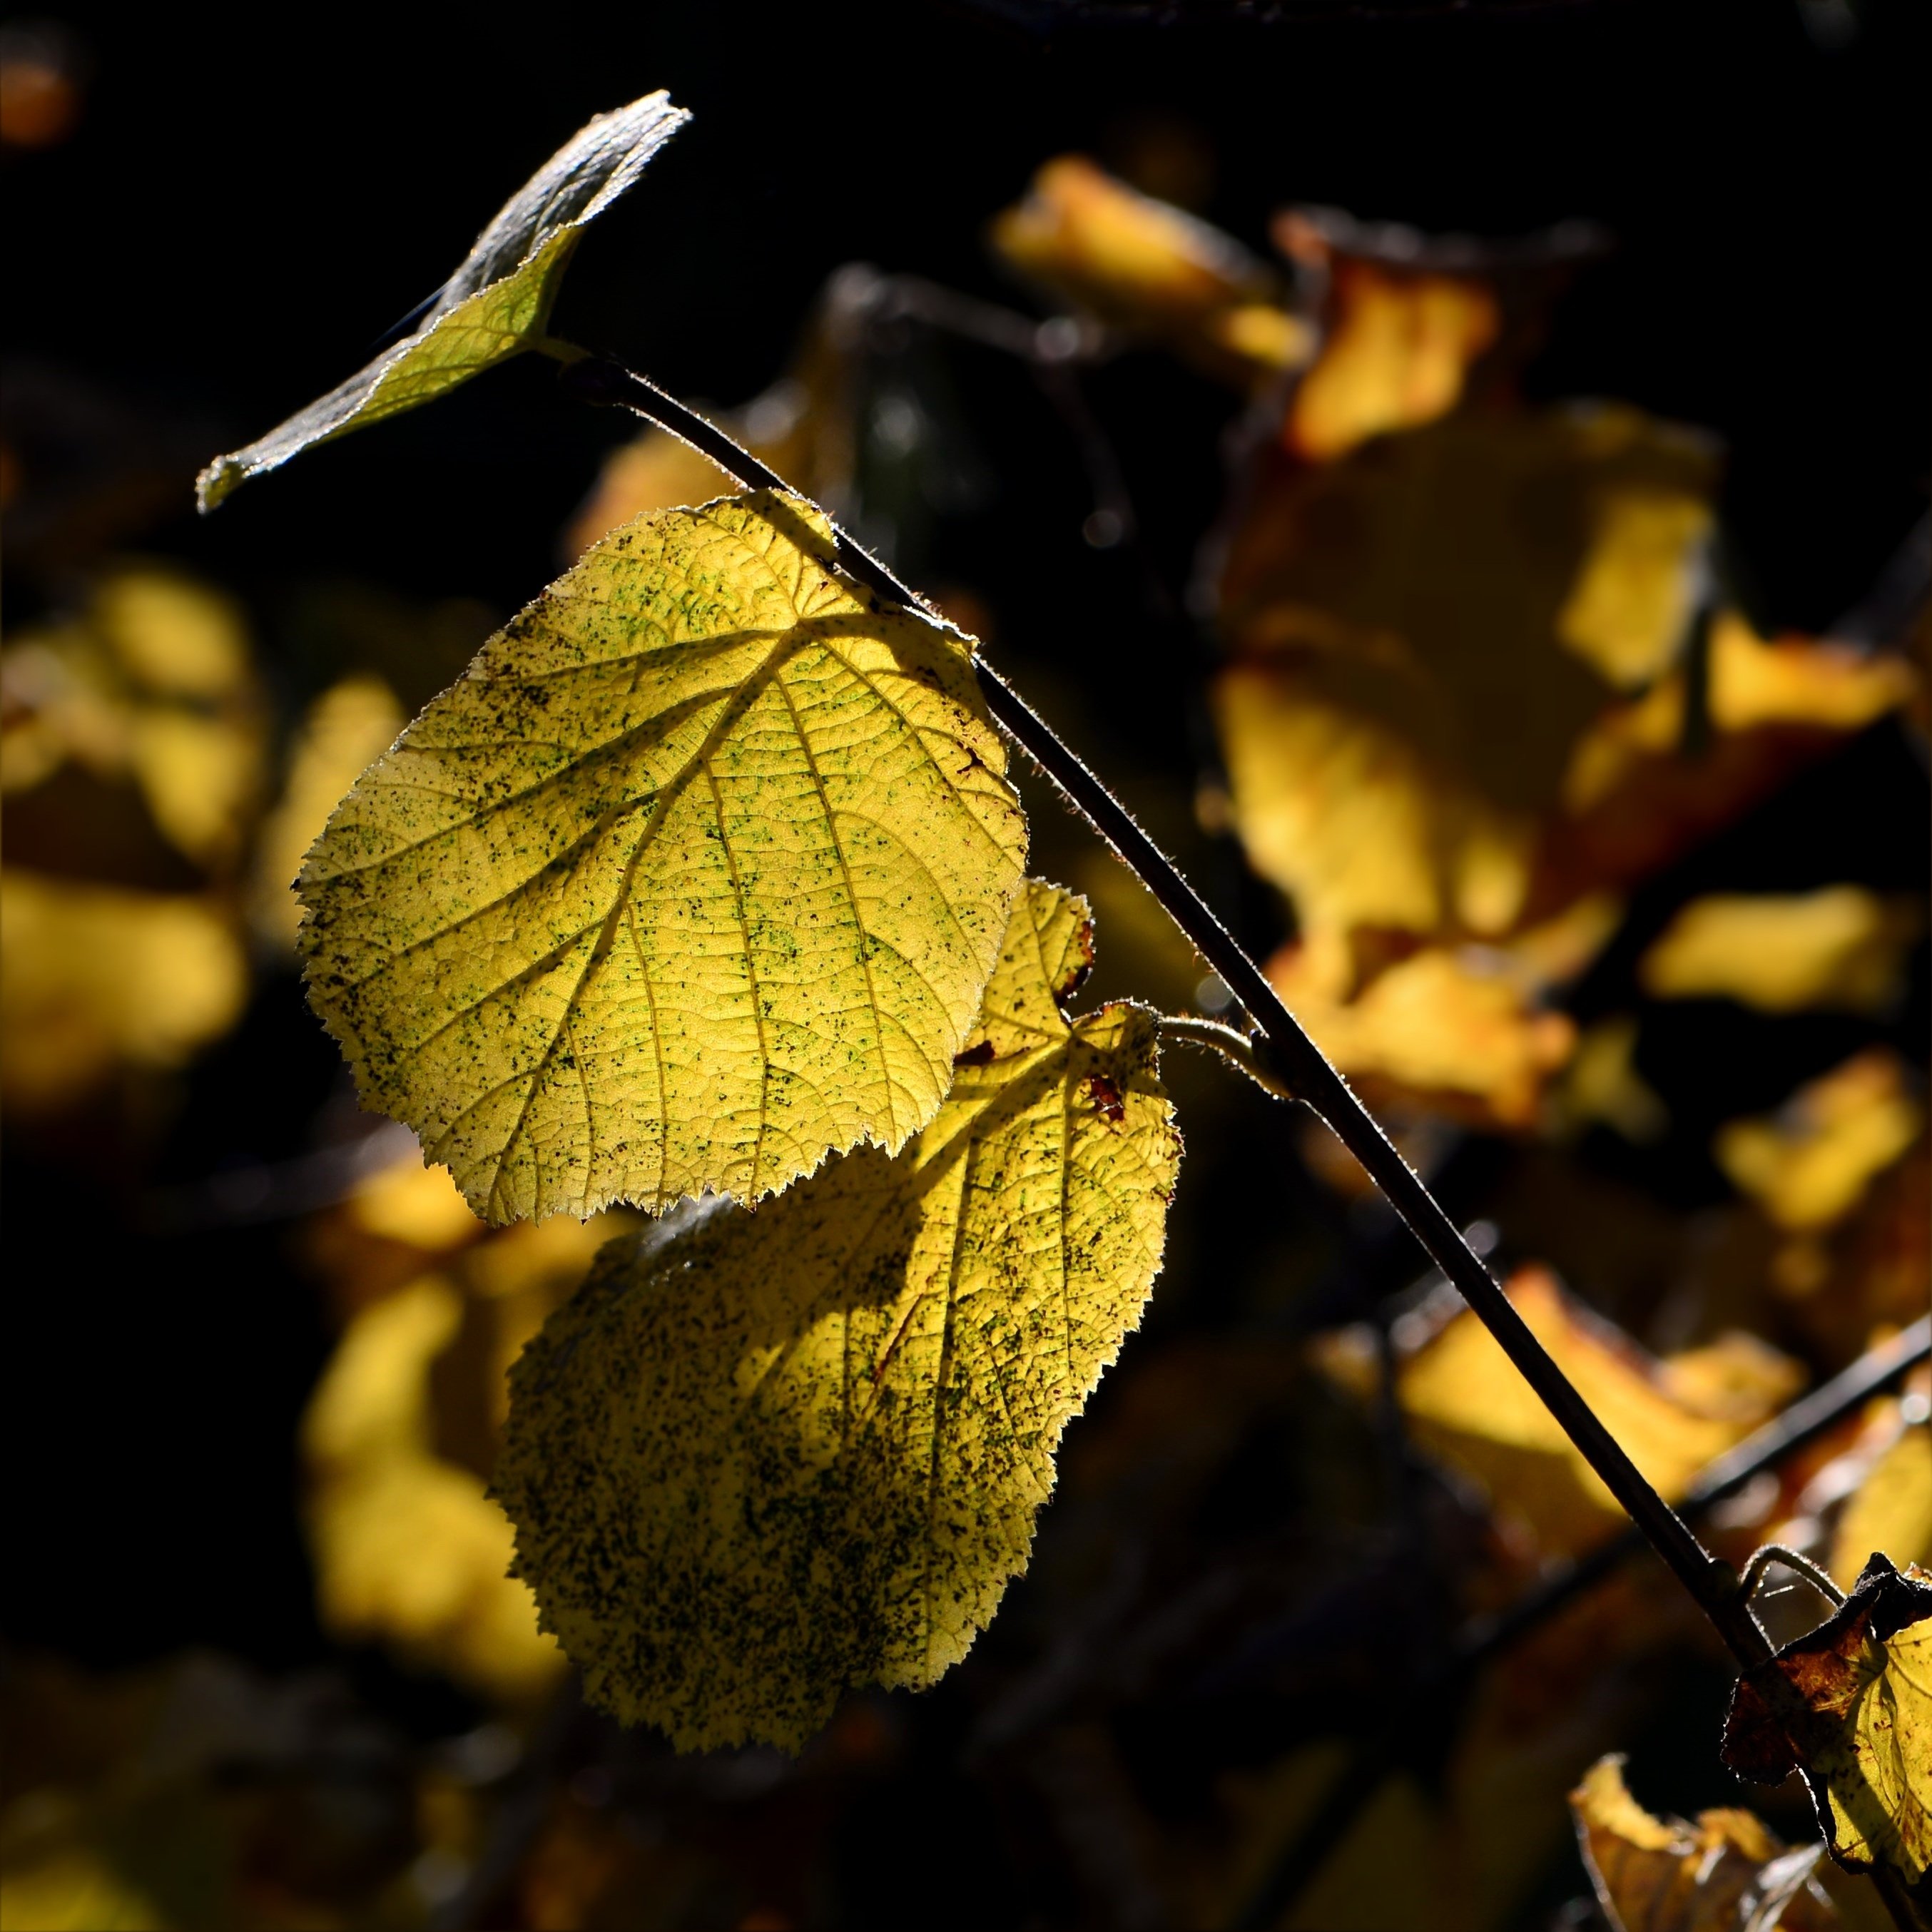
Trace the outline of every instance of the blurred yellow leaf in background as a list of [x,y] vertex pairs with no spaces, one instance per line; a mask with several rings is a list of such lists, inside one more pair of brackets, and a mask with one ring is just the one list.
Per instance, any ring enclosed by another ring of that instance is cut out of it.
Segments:
[[1910,900],[1888,899],[1864,887],[1844,884],[1795,895],[1712,895],[1682,907],[1639,962],[1639,980],[1646,993],[1659,998],[1730,998],[1764,1012],[1786,1012],[1816,1007],[1882,1013],[1902,995],[1906,956],[1925,923],[1922,905]]
[[381,678],[362,673],[338,682],[313,701],[300,723],[290,748],[282,795],[260,827],[256,844],[253,907],[256,928],[264,937],[284,946],[293,946],[301,913],[294,883],[308,851],[358,776],[394,741],[407,721],[393,692]]
[[[20,800],[71,766],[108,784],[136,788],[158,832],[202,872],[218,876],[238,860],[261,788],[266,756],[265,709],[240,611],[230,597],[172,572],[146,565],[118,566],[104,576],[76,618],[10,641],[0,666],[6,699],[0,778],[10,798]],[[91,827],[66,827],[67,842],[86,839]]]
[[518,1700],[542,1690],[562,1667],[561,1653],[539,1632],[529,1590],[507,1576],[513,1549],[510,1526],[478,1474],[435,1454],[430,1404],[431,1366],[457,1336],[464,1316],[462,1295],[448,1281],[430,1276],[362,1311],[350,1324],[315,1393],[303,1423],[303,1445],[310,1474],[310,1524],[317,1564],[319,1604],[325,1624],[341,1642],[382,1641],[489,1694]]
[[218,905],[201,897],[151,893],[71,881],[9,868],[0,872],[0,940],[7,964],[0,980],[0,1076],[8,1105],[43,1111],[80,1098],[123,1066],[165,1070],[181,1066],[200,1048],[226,1030],[239,1016],[248,990],[247,959],[232,923]]
[[1712,1149],[1718,1164],[1732,1183],[1758,1203],[1779,1228],[1796,1232],[1826,1228],[1852,1212],[1873,1180],[1912,1144],[1925,1122],[1924,1107],[1910,1089],[1902,1061],[1887,1048],[1864,1051],[1798,1090],[1775,1116],[1736,1120],[1720,1129]]
[[1314,350],[1313,331],[1284,305],[1276,274],[1231,237],[1173,205],[1144,195],[1081,155],[1067,155],[1046,163],[1036,175],[1024,200],[995,218],[990,235],[994,249],[1011,268],[1114,326],[1161,340],[1211,373],[1250,384],[1306,363]]
[[[1882,1552],[1901,1570],[1912,1564],[1932,1564],[1932,1432],[1924,1420],[1907,1424],[1899,1414],[1902,1405],[1893,1403],[1897,1433],[1846,1503],[1833,1529],[1828,1568],[1843,1589],[1851,1590],[1873,1551]],[[1922,1419],[1925,1397],[1922,1391],[1915,1399]]]
[[1335,264],[1328,328],[1316,361],[1299,385],[1284,428],[1287,446],[1310,462],[1331,462],[1372,437],[1432,422],[1457,405],[1471,365],[1497,339],[1501,315],[1495,296],[1478,280],[1438,274],[1406,274],[1366,261],[1344,260]]
[[[1544,1269],[1524,1268],[1507,1282],[1510,1300],[1551,1355],[1666,1501],[1680,1497],[1704,1465],[1750,1433],[1797,1393],[1805,1378],[1800,1365],[1754,1336],[1733,1331],[1707,1346],[1660,1362],[1574,1300]],[[1420,1444],[1476,1483],[1501,1516],[1521,1526],[1542,1556],[1573,1555],[1602,1540],[1624,1520],[1620,1509],[1480,1322],[1461,1306],[1436,1332],[1406,1350],[1396,1370],[1396,1395]],[[1344,1337],[1324,1346],[1323,1360],[1345,1381],[1364,1387],[1362,1357]]]

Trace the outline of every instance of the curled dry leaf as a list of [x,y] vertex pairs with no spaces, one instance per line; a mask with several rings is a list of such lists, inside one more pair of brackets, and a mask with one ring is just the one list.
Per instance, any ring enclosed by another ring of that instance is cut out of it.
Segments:
[[707,1190],[754,1201],[814,1168],[826,1153],[874,1141],[896,1152],[938,1108],[994,961],[1023,865],[1026,830],[962,637],[911,611],[883,609],[836,571],[829,525],[796,500],[764,493],[646,518],[605,538],[485,646],[466,676],[432,703],[342,802],[300,878],[310,996],[346,1050],[366,1102],[409,1123],[484,1217],[496,1222],[633,1201],[656,1210]]
[[544,332],[562,276],[585,226],[633,184],[649,160],[689,116],[660,91],[592,120],[503,206],[436,296],[416,328],[341,385],[244,448],[218,458],[202,472],[196,488],[202,509],[212,509],[247,479],[278,466],[308,448],[424,404],[529,346]]
[[1786,1720],[1754,1676],[1738,1682],[1726,1724],[1723,1752],[1726,1762],[1740,1775],[1772,1784],[1803,1770],[1833,1855],[1851,1870],[1888,1864],[1923,1898],[1932,1852],[1932,1576],[1914,1564],[1901,1573],[1883,1555],[1872,1555],[1847,1600],[1820,1628],[1778,1652],[1769,1665],[1798,1700],[1796,1715]]
[[1823,1932],[1839,1924],[1838,1914],[1813,1875],[1824,1850],[1817,1844],[1791,1851],[1750,1811],[1729,1808],[1706,1810],[1694,1822],[1656,1817],[1637,1804],[1624,1786],[1622,1755],[1613,1754],[1594,1762],[1569,1797],[1580,1846],[1600,1904],[1616,1932]]
[[656,1723],[686,1749],[765,1738],[796,1749],[824,1722],[848,1684],[928,1685],[964,1654],[1028,1558],[1036,1511],[1052,1489],[1055,1445],[1138,1318],[1159,1266],[1180,1144],[1156,1072],[1154,1016],[1120,1006],[1069,1022],[1058,1006],[1088,959],[1084,906],[1036,881],[1023,892],[953,1088],[933,1124],[895,1159],[874,1150],[848,1156],[756,1212],[709,1203],[604,1252],[587,1285],[551,1319],[513,1371],[511,1419],[496,1486],[517,1527],[518,1564],[595,1699],[627,1721]]

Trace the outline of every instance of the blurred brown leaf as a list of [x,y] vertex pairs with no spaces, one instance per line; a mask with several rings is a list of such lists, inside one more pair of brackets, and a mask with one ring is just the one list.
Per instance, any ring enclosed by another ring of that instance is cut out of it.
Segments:
[[1570,1796],[1580,1845],[1600,1904],[1616,1932],[1823,1932],[1840,1923],[1836,1912],[1812,1875],[1824,1850],[1818,1844],[1790,1852],[1752,1813],[1738,1809],[1707,1810],[1693,1823],[1656,1817],[1635,1803],[1624,1784],[1622,1755],[1612,1754],[1594,1764]]

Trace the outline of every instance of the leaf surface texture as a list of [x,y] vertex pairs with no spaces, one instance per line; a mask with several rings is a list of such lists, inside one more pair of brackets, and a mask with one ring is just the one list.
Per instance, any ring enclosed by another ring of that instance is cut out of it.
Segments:
[[1037,882],[1022,895],[956,1085],[934,1124],[896,1159],[872,1150],[846,1157],[756,1213],[710,1204],[604,1251],[585,1288],[551,1319],[513,1372],[511,1418],[497,1487],[518,1530],[518,1564],[596,1700],[627,1721],[658,1724],[683,1748],[765,1738],[795,1749],[824,1722],[848,1684],[928,1685],[963,1655],[1027,1559],[1036,1511],[1052,1490],[1057,1442],[1137,1321],[1159,1266],[1180,1144],[1156,1072],[1155,1019],[1141,1009],[1114,1006],[1070,1023],[1054,1001],[1085,964],[1084,906]]
[[829,525],[794,500],[764,494],[647,518],[608,537],[500,634],[353,789],[310,854],[300,881],[310,997],[349,1054],[366,1102],[408,1122],[482,1214],[496,1222],[632,1201],[656,1210],[708,1190],[752,1202],[815,1168],[826,1153],[872,1141],[896,1152],[936,1112],[995,960],[1023,865],[1025,833],[998,738],[980,703],[967,640],[910,612],[880,609],[835,571]]

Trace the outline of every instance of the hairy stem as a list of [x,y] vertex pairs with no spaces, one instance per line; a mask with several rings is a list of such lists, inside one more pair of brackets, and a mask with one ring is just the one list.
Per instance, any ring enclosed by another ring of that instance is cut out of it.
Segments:
[[[1184,875],[1117,798],[1015,688],[981,658],[976,672],[991,713],[1153,894],[1202,958],[1218,974],[1258,1030],[1250,1054],[1271,1080],[1320,1114],[1378,1187],[1443,1274],[1457,1288],[1582,1456],[1712,1623],[1743,1670],[1762,1664],[1772,1648],[1728,1566],[1715,1561],[1645,1478],[1534,1335],[1492,1274],[1356,1095],[1291,1012],[1274,988]],[[788,489],[776,472],[707,420],[653,384],[607,359],[581,356],[561,344],[544,346],[564,362],[560,384],[582,400],[628,409],[682,439],[748,488]],[[884,598],[930,613],[930,607],[842,530],[837,533],[838,562],[850,575]]]

